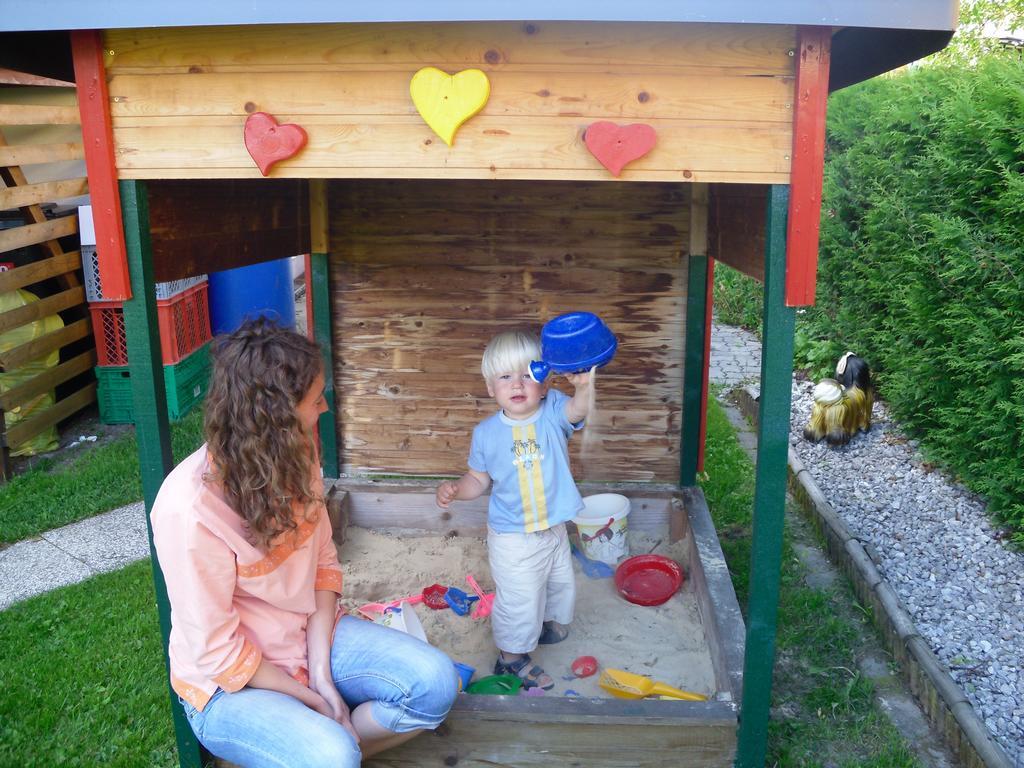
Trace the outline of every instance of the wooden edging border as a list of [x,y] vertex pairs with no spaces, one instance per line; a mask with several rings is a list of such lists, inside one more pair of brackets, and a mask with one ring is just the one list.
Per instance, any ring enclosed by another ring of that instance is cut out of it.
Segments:
[[[856,595],[863,605],[870,606],[873,622],[880,633],[886,648],[898,664],[902,676],[932,723],[940,732],[952,751],[966,768],[1013,768],[1008,756],[995,740],[962,691],[917,631],[912,619],[895,592],[880,574],[868,552],[827,501],[811,475],[790,445],[788,460],[788,487],[808,521],[813,525],[824,542],[829,557],[851,581]],[[757,424],[759,395],[749,387],[738,387],[731,394],[743,414],[753,423]]]

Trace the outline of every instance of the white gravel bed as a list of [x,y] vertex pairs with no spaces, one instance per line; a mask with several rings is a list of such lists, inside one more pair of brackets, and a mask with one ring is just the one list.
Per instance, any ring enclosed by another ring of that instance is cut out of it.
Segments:
[[813,383],[794,381],[791,443],[829,502],[874,557],[881,572],[911,614],[918,630],[950,673],[1013,762],[1024,760],[1024,554],[1011,551],[1000,539],[1000,531],[989,522],[984,501],[924,463],[915,440],[907,440],[891,421],[883,403],[874,404],[872,431],[856,437],[846,446],[836,449],[806,441],[802,436],[811,408]]

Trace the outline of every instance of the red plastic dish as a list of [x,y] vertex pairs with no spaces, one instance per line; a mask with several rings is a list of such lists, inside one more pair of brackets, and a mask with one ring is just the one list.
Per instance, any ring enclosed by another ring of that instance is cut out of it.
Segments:
[[436,584],[427,587],[422,590],[423,602],[430,608],[434,610],[440,610],[450,607],[444,597],[448,590],[448,587]]
[[682,585],[684,578],[682,568],[674,560],[660,555],[640,555],[626,559],[617,567],[614,578],[618,592],[628,601],[643,606],[653,606],[665,603]]

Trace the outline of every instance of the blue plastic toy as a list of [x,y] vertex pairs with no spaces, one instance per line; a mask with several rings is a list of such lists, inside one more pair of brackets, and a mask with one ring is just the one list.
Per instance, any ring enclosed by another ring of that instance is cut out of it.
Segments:
[[541,331],[541,361],[534,361],[529,366],[531,378],[538,383],[543,382],[550,372],[561,373],[572,373],[589,371],[592,367],[605,365],[613,358],[617,347],[617,338],[597,315],[587,312],[570,312],[556,317],[546,323]]
[[570,544],[572,555],[578,559],[584,573],[588,578],[595,579],[608,578],[614,576],[615,570],[612,566],[597,560],[592,560],[586,556],[572,539],[570,539]]
[[464,690],[468,688],[471,683],[475,668],[462,663],[453,661],[453,665],[460,679],[460,684],[459,691]]
[[468,614],[472,603],[480,599],[475,595],[469,595],[461,590],[450,586],[444,595],[444,599],[455,613],[463,617]]

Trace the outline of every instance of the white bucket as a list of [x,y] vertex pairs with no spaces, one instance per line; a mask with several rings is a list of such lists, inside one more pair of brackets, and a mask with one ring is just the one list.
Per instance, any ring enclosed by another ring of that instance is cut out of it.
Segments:
[[628,555],[627,530],[627,519],[630,509],[629,498],[610,492],[583,497],[584,509],[573,521],[579,531],[584,554],[590,559],[599,561],[615,566],[621,558]]
[[374,622],[406,633],[428,643],[424,630],[416,612],[411,604],[403,602],[399,607],[386,609]]

